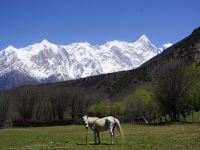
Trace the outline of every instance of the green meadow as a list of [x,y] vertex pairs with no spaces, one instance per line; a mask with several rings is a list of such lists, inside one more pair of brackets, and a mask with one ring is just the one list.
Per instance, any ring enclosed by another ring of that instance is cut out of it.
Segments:
[[177,149],[186,150],[190,149],[192,150],[196,150],[200,148],[200,124],[175,124],[158,126],[142,125],[137,125],[123,124],[122,126],[124,133],[125,137],[121,138],[118,131],[115,139],[115,144],[113,145],[110,144],[110,136],[108,132],[101,133],[101,139],[102,143],[99,145],[93,145],[93,135],[91,131],[89,132],[88,137],[88,144],[86,145],[85,141],[86,133],[86,129],[82,126],[75,125],[63,126],[46,127],[30,128],[18,128],[0,129],[0,150],[27,150],[31,149],[38,150],[58,149],[87,150],[107,150],[105,149],[114,150],[147,150],[151,149],[164,150],[170,150]]

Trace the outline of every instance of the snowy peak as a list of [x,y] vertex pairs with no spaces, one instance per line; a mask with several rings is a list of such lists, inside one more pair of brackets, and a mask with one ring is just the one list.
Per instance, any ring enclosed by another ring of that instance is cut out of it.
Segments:
[[139,38],[137,42],[140,42],[151,43],[148,37],[144,34],[145,35],[143,35]]
[[105,46],[110,48],[114,46],[121,47],[125,46],[123,45],[128,45],[128,42],[121,41],[117,40],[114,40],[112,41],[107,42],[103,45],[101,45],[102,47]]
[[170,43],[165,43],[167,44],[163,44],[163,48],[165,49],[170,47],[174,44]]
[[174,44],[170,43],[165,43],[167,44],[163,44],[162,47],[158,48],[162,51],[172,46]]
[[50,45],[51,44],[48,40],[44,39],[43,39],[40,44],[45,45]]
[[151,42],[147,36],[146,35],[142,35],[136,42],[134,42],[135,45],[140,47],[141,46],[148,46],[149,45],[154,47],[155,48],[156,48]]
[[49,42],[49,41],[45,39],[43,40],[39,43],[36,43],[32,45],[26,46],[28,47],[17,49],[21,52],[25,52],[25,50],[28,54],[29,52],[29,55],[36,55],[42,51],[46,50],[50,50],[54,53],[57,53],[58,47],[58,46],[54,44]]
[[140,49],[144,49],[142,50],[146,51],[144,50],[151,51],[154,53],[158,54],[162,51],[161,50],[157,48],[154,44],[152,44],[148,37],[145,35],[143,35],[134,43],[137,48]]
[[[62,81],[81,78],[85,77],[114,72],[133,69],[139,66],[159,53],[161,50],[153,45],[150,41],[146,35],[142,35],[136,42],[129,42],[114,40],[115,41],[110,41],[102,45],[93,45],[87,42],[74,43],[67,45],[58,45],[51,43],[45,39],[38,43],[33,44],[23,48],[18,49],[10,46],[3,50],[0,54],[0,77],[8,73],[15,71],[20,72],[24,77],[28,77],[32,78],[34,82],[42,83]],[[26,83],[25,79],[19,79],[20,82]]]
[[14,47],[10,45],[2,51],[0,51],[0,53],[4,52],[5,53],[10,55],[10,54],[14,53],[17,49]]
[[54,48],[58,46],[54,44],[49,42],[49,41],[45,39],[43,40],[39,43],[40,46],[49,47],[49,48],[53,47]]
[[16,50],[16,48],[10,45],[8,47],[4,49],[5,51]]

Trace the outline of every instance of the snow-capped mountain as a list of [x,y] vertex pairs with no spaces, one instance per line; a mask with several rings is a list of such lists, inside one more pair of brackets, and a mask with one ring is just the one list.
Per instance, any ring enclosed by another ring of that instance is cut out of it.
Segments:
[[69,45],[57,45],[44,40],[40,43],[33,44],[28,46],[24,48],[14,48],[13,46],[9,46],[5,49],[0,52],[0,88],[12,88],[10,87],[26,84],[61,81],[86,77],[101,74],[120,71],[125,70],[129,70],[138,67],[143,63],[159,53],[163,50],[158,48],[151,43],[147,36],[143,35],[136,42],[130,43],[132,42],[117,41],[117,40],[108,42],[102,45],[92,45],[86,42],[84,43],[73,43]]
[[168,48],[169,47],[170,47],[174,44],[170,43],[165,43],[167,44],[163,44],[162,47],[158,48],[162,51]]

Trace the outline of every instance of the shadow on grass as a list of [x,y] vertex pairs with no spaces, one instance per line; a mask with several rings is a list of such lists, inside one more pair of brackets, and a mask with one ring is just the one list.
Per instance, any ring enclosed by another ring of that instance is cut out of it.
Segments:
[[77,145],[88,145],[90,144],[82,143],[77,143]]
[[114,145],[116,144],[106,143],[102,143],[99,145]]
[[77,145],[97,145],[95,146],[102,145],[114,145],[116,144],[107,143],[103,143],[99,144],[91,143],[85,144],[87,143],[77,143]]

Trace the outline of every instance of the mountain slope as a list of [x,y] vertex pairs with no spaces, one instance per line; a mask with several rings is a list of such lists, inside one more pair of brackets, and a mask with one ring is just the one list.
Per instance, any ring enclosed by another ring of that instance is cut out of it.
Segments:
[[[171,60],[172,59],[177,59],[181,58],[186,64],[190,64],[194,63],[199,64],[200,62],[200,27],[199,27],[192,32],[192,34],[170,47],[166,49],[162,52],[146,62],[138,68],[126,71],[125,71],[109,74],[93,77],[89,77],[85,79],[81,79],[73,81],[68,81],[55,84],[48,84],[49,87],[68,87],[69,89],[78,88],[83,89],[87,86],[87,90],[85,93],[86,95],[91,93],[95,89],[99,91],[96,93],[106,96],[115,100],[126,95],[145,82],[150,82],[149,75],[149,74],[157,65]],[[46,87],[48,86],[46,85],[40,85]]]
[[138,68],[132,70],[126,71],[120,79],[121,80],[117,81],[113,87],[119,87],[119,91],[122,90],[127,89],[127,87],[129,87],[133,80],[138,79],[136,80],[148,82],[150,81],[150,77],[149,75],[154,68],[158,66],[157,65],[170,61],[172,59],[180,59],[184,61],[186,65],[187,64],[191,64],[195,63],[196,64],[200,64],[200,27],[196,29],[190,35],[178,42],[172,46],[166,49],[161,53],[152,58],[143,64]]
[[194,63],[199,64],[200,62],[200,27],[193,31],[191,35],[188,36],[182,40],[178,42],[172,46],[164,50],[163,52],[152,58],[148,61],[144,63],[141,67],[144,68],[149,68],[153,67],[158,64],[169,60],[170,59],[182,59],[186,64],[190,63]]
[[[132,43],[125,42],[119,41],[112,41],[108,42],[103,45],[98,45],[94,46],[86,42],[84,43],[75,43],[68,45],[56,45],[44,40],[40,43],[33,44],[27,47],[18,49],[10,46],[0,52],[0,81],[4,81],[0,87],[1,89],[14,87],[20,85],[27,84],[31,84],[53,82],[75,79],[102,74],[121,71],[125,70],[129,70],[140,66],[140,65],[161,52],[161,49],[155,47],[145,35],[142,35],[136,42]],[[14,81],[9,75],[7,79],[8,80],[4,80],[6,74],[15,74],[16,71],[17,76]]]

